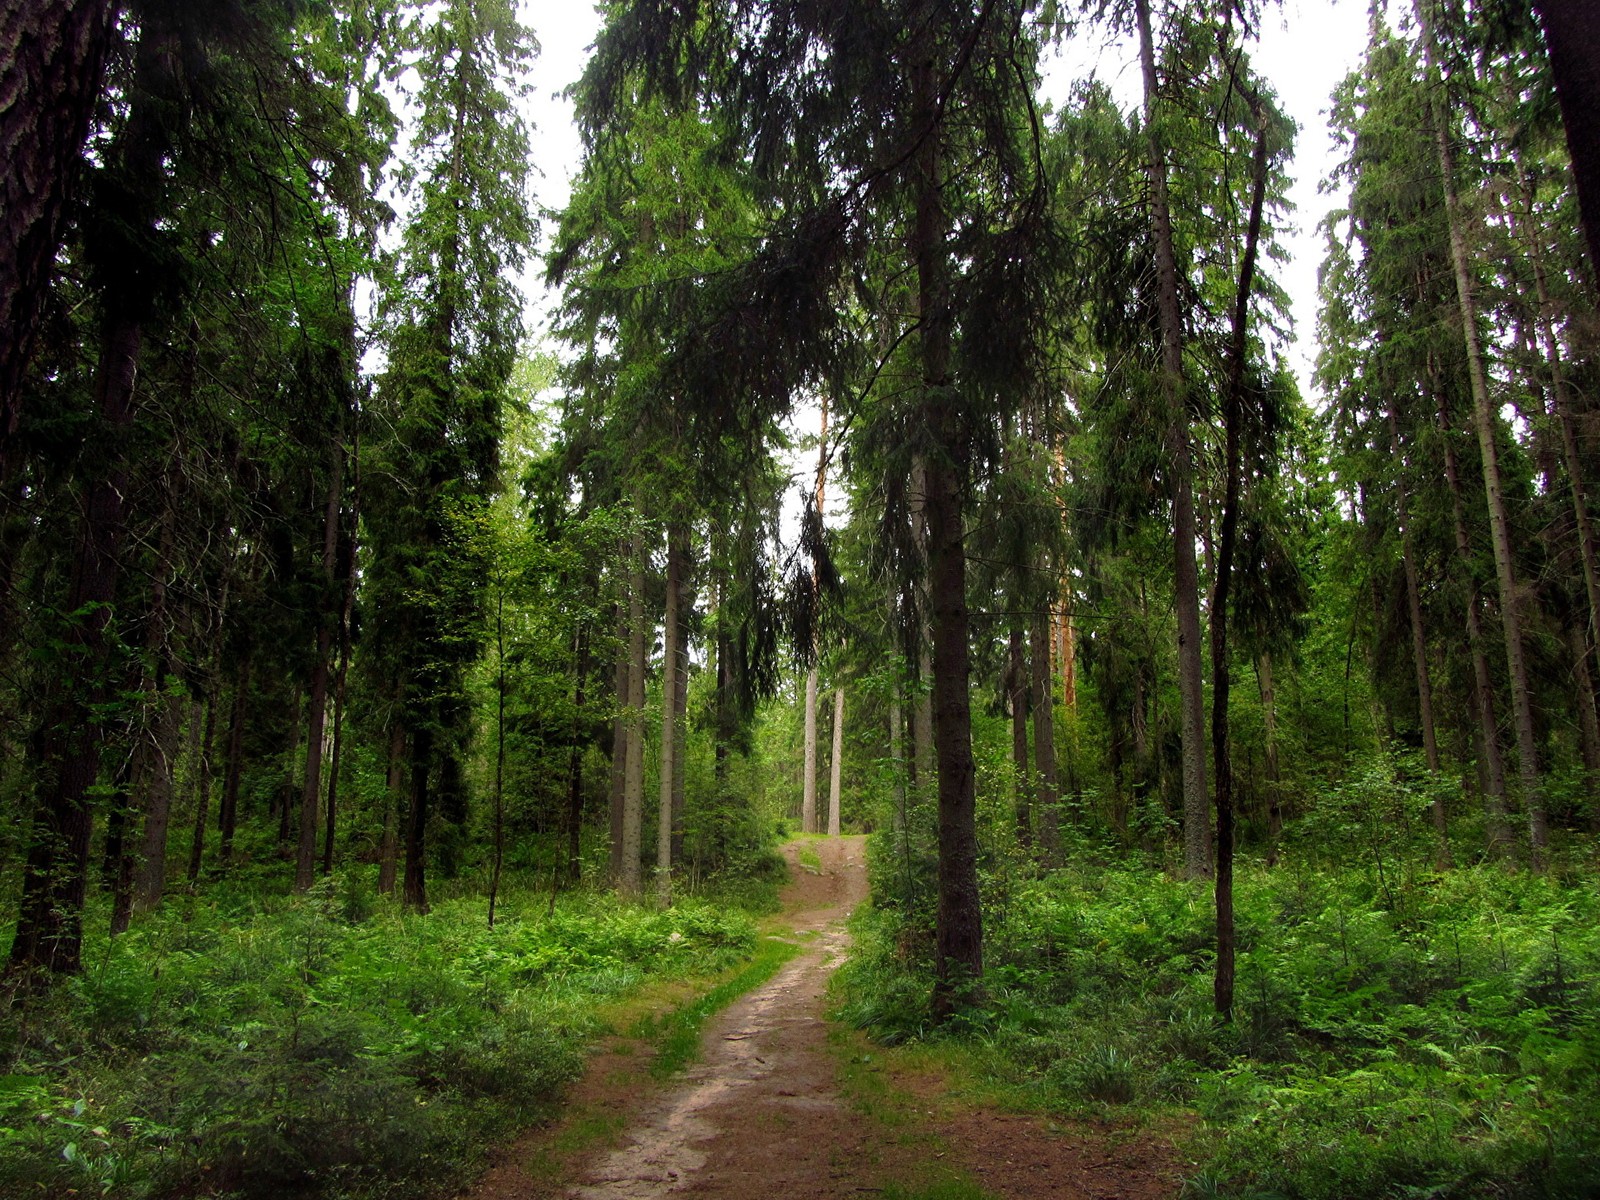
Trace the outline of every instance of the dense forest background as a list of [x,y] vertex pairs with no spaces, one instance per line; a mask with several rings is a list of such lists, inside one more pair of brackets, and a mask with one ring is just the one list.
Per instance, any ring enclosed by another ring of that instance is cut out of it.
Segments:
[[[786,832],[873,832],[875,898],[845,985],[845,1014],[884,1039],[966,1038],[1032,1102],[1198,1109],[1226,1148],[1196,1194],[1589,1194],[1597,1179],[1600,567],[1588,480],[1600,472],[1598,22],[1574,0],[1420,0],[1373,7],[1365,59],[1331,99],[1343,155],[1330,192],[1314,405],[1286,366],[1287,298],[1274,280],[1295,132],[1252,62],[1258,4],[782,3],[612,4],[575,96],[586,156],[564,210],[538,213],[521,101],[536,40],[510,0],[31,0],[2,6],[0,305],[0,919],[10,940],[0,1049],[0,1181],[26,1188],[55,1173],[120,1194],[236,1188],[381,1190],[382,1177],[444,1184],[451,1155],[572,1075],[588,996],[621,994],[653,971],[720,968],[750,954]],[[1143,99],[1131,112],[1091,78],[1054,110],[1040,102],[1040,55],[1062,40],[1110,32],[1138,43]],[[535,270],[562,296],[553,337],[531,341],[519,279]],[[419,1088],[448,1116],[394,1107]]]

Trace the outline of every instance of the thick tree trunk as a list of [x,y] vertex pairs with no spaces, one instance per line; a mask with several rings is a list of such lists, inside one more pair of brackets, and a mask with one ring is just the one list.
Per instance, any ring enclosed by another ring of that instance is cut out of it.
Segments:
[[1591,0],[1534,0],[1542,21],[1558,103],[1562,112],[1580,211],[1594,276],[1600,281],[1600,11]]
[[1037,831],[1041,850],[1047,862],[1057,862],[1060,852],[1059,787],[1055,748],[1049,615],[1041,614],[1035,618],[1030,634],[1030,647],[1032,686],[1032,713],[1036,778]]
[[294,892],[304,893],[315,879],[326,709],[336,622],[335,611],[329,611],[332,597],[336,594],[340,505],[343,493],[344,448],[336,439],[330,441],[330,474],[325,506],[321,563],[326,592],[319,607],[316,634],[316,648],[309,685],[307,751],[301,794]]
[[1497,578],[1502,626],[1510,676],[1518,751],[1519,774],[1530,835],[1530,864],[1536,872],[1544,868],[1548,839],[1546,812],[1537,756],[1531,697],[1522,639],[1519,594],[1496,440],[1498,417],[1489,393],[1479,336],[1478,318],[1463,218],[1455,183],[1454,157],[1442,99],[1437,93],[1443,82],[1436,64],[1432,30],[1426,9],[1428,0],[1416,0],[1430,82],[1429,104],[1443,184],[1452,263],[1465,348]]
[[1029,758],[1028,727],[1030,715],[1029,671],[1026,659],[1025,634],[1023,628],[1014,625],[1008,633],[1008,676],[1011,717],[1013,781],[1016,834],[1019,845],[1025,849],[1032,844],[1032,820],[1033,774]]
[[833,719],[830,767],[830,791],[828,825],[828,836],[837,837],[841,835],[841,791],[842,775],[843,731],[845,707],[845,695],[843,687],[836,687]]
[[41,302],[49,284],[92,119],[100,94],[120,4],[115,0],[0,0],[0,162],[6,165],[0,173],[0,489],[12,477],[12,445],[20,416],[20,388],[31,350]]
[[1211,877],[1212,847],[1206,777],[1203,674],[1201,646],[1199,573],[1195,555],[1196,529],[1191,441],[1182,359],[1182,325],[1178,291],[1178,275],[1167,183],[1167,165],[1154,114],[1158,86],[1148,0],[1135,0],[1144,88],[1144,112],[1151,191],[1151,225],[1157,264],[1158,308],[1162,341],[1162,386],[1169,424],[1169,454],[1172,471],[1174,542],[1174,577],[1181,721],[1185,868],[1191,879]]
[[671,904],[672,846],[674,776],[677,768],[677,694],[679,666],[677,653],[684,564],[678,550],[679,537],[675,531],[669,531],[663,641],[663,675],[656,873],[657,903],[664,908]]

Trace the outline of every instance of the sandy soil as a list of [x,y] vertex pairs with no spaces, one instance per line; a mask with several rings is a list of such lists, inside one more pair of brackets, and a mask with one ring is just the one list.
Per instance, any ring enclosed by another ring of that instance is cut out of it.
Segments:
[[[682,1194],[743,1200],[851,1196],[965,1176],[994,1196],[1088,1200],[1155,1200],[1179,1193],[1178,1158],[1164,1138],[1084,1127],[1055,1132],[1036,1117],[994,1111],[950,1099],[936,1074],[889,1070],[888,1088],[914,1105],[888,1123],[854,1105],[840,1085],[838,1047],[831,1044],[824,1010],[828,979],[850,949],[844,920],[867,893],[863,838],[845,838],[787,845],[792,881],[783,894],[783,917],[804,949],[771,980],[709,1021],[699,1062],[665,1087],[648,1082],[648,1057],[620,1039],[600,1049],[575,1089],[565,1119],[508,1147],[470,1196],[472,1200],[531,1200],[537,1196],[578,1200],[640,1200]],[[816,849],[821,870],[799,864],[802,844]]]

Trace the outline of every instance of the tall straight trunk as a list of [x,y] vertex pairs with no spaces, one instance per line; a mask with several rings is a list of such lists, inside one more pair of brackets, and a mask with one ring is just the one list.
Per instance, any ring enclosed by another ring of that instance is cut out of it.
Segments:
[[429,908],[426,889],[426,834],[430,805],[429,786],[434,757],[433,748],[434,732],[424,720],[411,731],[410,784],[405,824],[402,900],[405,907],[413,911],[425,913]]
[[574,714],[569,751],[568,776],[568,798],[566,818],[567,848],[567,883],[575,888],[581,882],[581,840],[583,805],[583,767],[584,747],[581,731],[586,721],[586,694],[590,660],[588,622],[581,621],[576,634],[574,697]]
[[841,834],[841,799],[843,735],[845,704],[845,695],[843,687],[836,687],[833,720],[830,768],[830,792],[828,826],[828,836],[837,837]]
[[186,876],[191,889],[197,884],[203,862],[206,826],[208,822],[212,780],[211,778],[218,703],[220,696],[219,685],[214,676],[205,700],[204,728],[200,739],[195,766],[196,777],[194,787],[195,798],[193,832]]
[[248,703],[251,668],[251,659],[248,653],[240,661],[234,685],[229,727],[223,793],[219,807],[219,861],[224,868],[230,864],[236,826],[243,766],[243,736]]
[[894,801],[893,824],[897,831],[904,831],[907,823],[904,741],[904,717],[901,687],[897,679],[892,689],[888,705],[889,747],[891,778],[891,792]]
[[1190,429],[1183,371],[1182,326],[1178,289],[1178,274],[1167,183],[1167,166],[1155,116],[1158,85],[1148,0],[1135,0],[1144,91],[1144,118],[1151,189],[1151,227],[1157,266],[1158,310],[1162,344],[1162,389],[1169,423],[1168,448],[1172,472],[1174,543],[1174,579],[1181,722],[1185,867],[1190,878],[1210,878],[1212,849],[1206,774],[1199,573],[1195,553],[1197,533]]
[[504,856],[504,801],[505,727],[506,694],[504,612],[505,589],[503,585],[497,588],[495,608],[496,692],[495,757],[493,783],[493,842],[487,925],[493,929]]
[[386,895],[395,891],[397,873],[399,816],[403,806],[405,783],[405,730],[397,705],[390,719],[389,740],[383,820],[379,850],[378,893]]
[[1533,0],[1541,19],[1554,84],[1563,119],[1581,217],[1590,256],[1591,272],[1600,280],[1600,14],[1591,0]]
[[150,732],[143,769],[139,772],[138,785],[142,793],[145,816],[142,851],[137,876],[134,901],[136,909],[149,910],[159,906],[165,890],[167,850],[173,799],[176,760],[181,729],[182,697],[163,693],[158,700],[154,727]]
[[[933,671],[928,606],[922,603],[918,610],[919,626],[916,633],[917,677],[920,686],[911,703],[912,756],[909,764],[914,793],[919,799],[930,795],[936,785],[931,683]],[[919,455],[913,460],[911,488],[912,535],[922,559],[927,560],[928,528],[926,509],[927,477],[925,457]]]
[[1600,777],[1600,714],[1597,710],[1589,659],[1588,649],[1582,628],[1576,622],[1568,622],[1566,632],[1569,654],[1573,664],[1572,686],[1579,720],[1580,755],[1589,784],[1591,796]]
[[359,425],[356,426],[349,454],[352,470],[352,499],[351,528],[346,549],[343,601],[338,626],[339,663],[334,690],[334,726],[325,809],[326,814],[322,866],[323,875],[331,874],[334,865],[338,791],[342,756],[343,719],[347,694],[348,671],[352,653],[354,606],[358,576],[357,563],[361,497]]
[[677,656],[684,563],[679,551],[680,531],[670,530],[668,536],[663,645],[663,674],[656,872],[657,901],[663,909],[671,904],[672,847],[674,776],[678,768],[677,699],[679,665]]
[[338,543],[343,482],[344,448],[335,438],[330,441],[330,474],[325,506],[321,565],[326,592],[318,612],[315,655],[309,684],[307,719],[307,751],[301,792],[294,892],[304,893],[315,879],[326,709],[336,622],[335,613],[327,610],[337,582]]
[[643,799],[643,721],[645,701],[646,645],[643,593],[644,576],[642,539],[636,534],[633,541],[629,593],[629,666],[623,815],[621,844],[622,848],[618,890],[629,899],[640,899],[642,892],[641,852]]
[[1055,862],[1060,855],[1059,810],[1060,797],[1055,746],[1049,616],[1041,613],[1035,619],[1030,631],[1031,689],[1036,784],[1037,830],[1040,847],[1047,862]]
[[1441,398],[1439,412],[1447,480],[1451,496],[1453,528],[1457,554],[1468,589],[1465,620],[1473,669],[1474,706],[1478,716],[1479,733],[1478,740],[1483,766],[1483,799],[1485,808],[1488,849],[1491,857],[1505,857],[1512,847],[1507,811],[1504,764],[1500,748],[1492,680],[1489,671],[1479,609],[1480,600],[1473,565],[1473,556],[1467,530],[1462,485],[1446,412]]
[[1212,752],[1216,778],[1216,811],[1217,815],[1215,904],[1217,953],[1214,981],[1214,1007],[1221,1018],[1232,1019],[1234,1005],[1236,944],[1233,893],[1234,822],[1230,727],[1231,665],[1229,659],[1228,612],[1241,490],[1241,442],[1249,312],[1269,168],[1267,130],[1259,97],[1245,91],[1257,127],[1252,169],[1252,188],[1248,223],[1234,306],[1229,353],[1229,379],[1224,401],[1225,460],[1224,465],[1224,497],[1217,551],[1211,612],[1212,696]]
[[942,112],[935,81],[934,11],[925,12],[909,64],[913,127],[925,130],[913,158],[914,213],[910,247],[918,278],[922,402],[936,450],[925,461],[928,578],[933,670],[932,718],[938,780],[938,900],[936,918],[936,1011],[950,1012],[968,985],[983,975],[982,920],[976,865],[977,848],[969,686],[969,637],[962,500],[967,464],[966,434],[951,374],[953,319],[949,281],[948,216],[945,211]]
[[1282,787],[1278,751],[1276,694],[1271,653],[1264,651],[1257,660],[1258,687],[1264,722],[1265,742],[1264,750],[1267,791],[1268,846],[1266,863],[1270,867],[1276,865],[1283,821]]
[[1478,328],[1478,319],[1462,211],[1456,189],[1454,156],[1441,97],[1442,77],[1437,65],[1427,0],[1416,0],[1429,78],[1429,104],[1443,186],[1452,263],[1468,369],[1497,578],[1503,634],[1511,682],[1519,771],[1530,837],[1530,864],[1536,872],[1544,868],[1548,839],[1547,818],[1537,756],[1531,696],[1524,653],[1514,559],[1496,441],[1498,419],[1489,394]]
[[1436,785],[1436,793],[1430,809],[1436,835],[1435,867],[1442,870],[1451,865],[1448,818],[1443,798],[1438,792],[1440,760],[1433,706],[1433,689],[1427,655],[1426,634],[1422,615],[1420,589],[1408,502],[1409,472],[1401,447],[1396,409],[1391,396],[1388,406],[1388,421],[1392,456],[1400,469],[1396,495],[1397,515],[1402,541],[1402,563],[1406,587],[1414,672],[1427,768]]
[[21,412],[21,385],[33,342],[39,312],[59,250],[95,107],[100,99],[107,57],[115,36],[119,0],[0,0],[0,94],[7,98],[0,110],[0,194],[0,487],[10,480],[15,463],[12,448]]
[[818,667],[814,664],[807,670],[803,735],[803,763],[801,820],[802,832],[810,834],[817,831],[818,705],[819,674]]
[[134,792],[146,742],[141,734],[133,751],[125,754],[115,768],[108,811],[103,864],[103,882],[111,891],[110,936],[117,937],[129,929],[132,917],[136,862],[129,846]]
[[1030,715],[1030,693],[1024,629],[1014,624],[1008,632],[1008,667],[1009,699],[1011,710],[1012,760],[1016,834],[1019,845],[1026,848],[1032,844],[1032,812],[1033,775],[1029,759],[1028,726]]
[[296,787],[296,769],[301,746],[303,699],[302,685],[296,684],[288,711],[290,722],[286,744],[283,751],[282,777],[276,790],[272,810],[278,818],[278,840],[280,849],[288,843],[291,826],[290,816],[295,807]]
[[678,663],[677,684],[674,695],[676,712],[675,733],[676,740],[672,806],[672,858],[674,863],[682,863],[684,854],[686,809],[686,773],[688,734],[687,712],[689,675],[689,616],[695,604],[690,559],[690,548],[685,531],[685,540],[681,549],[684,577],[676,654]]
[[613,887],[620,887],[622,874],[626,765],[628,742],[628,722],[627,709],[630,699],[630,669],[632,654],[627,619],[627,609],[619,602],[615,607],[617,652],[613,672],[613,687],[616,710],[613,718],[610,764],[608,868],[607,878]]

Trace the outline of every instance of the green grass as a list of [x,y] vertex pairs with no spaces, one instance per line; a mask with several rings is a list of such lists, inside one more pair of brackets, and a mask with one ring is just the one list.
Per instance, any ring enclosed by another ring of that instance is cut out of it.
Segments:
[[641,1024],[640,1035],[657,1041],[658,1053],[651,1066],[651,1074],[657,1078],[666,1078],[680,1071],[697,1058],[702,1028],[710,1017],[740,997],[770,980],[799,950],[796,945],[769,936],[758,943],[753,958],[733,975],[698,998],[660,1018],[648,1019]]

